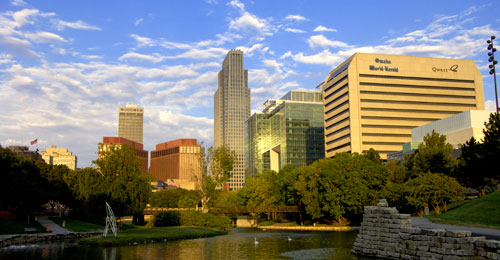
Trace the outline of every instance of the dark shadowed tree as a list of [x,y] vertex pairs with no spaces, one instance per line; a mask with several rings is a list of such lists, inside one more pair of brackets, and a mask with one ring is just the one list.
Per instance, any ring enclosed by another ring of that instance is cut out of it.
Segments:
[[98,166],[98,170],[104,178],[101,190],[110,197],[112,201],[121,203],[127,206],[127,213],[132,215],[134,224],[143,223],[143,211],[147,204],[151,193],[151,177],[141,172],[140,167],[141,163],[139,158],[135,155],[135,150],[125,145],[119,146],[111,146],[109,150],[103,152],[100,159],[93,162]]

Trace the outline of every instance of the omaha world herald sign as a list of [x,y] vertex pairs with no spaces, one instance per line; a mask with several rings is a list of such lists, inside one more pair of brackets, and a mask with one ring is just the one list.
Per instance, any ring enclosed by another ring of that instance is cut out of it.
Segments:
[[399,71],[398,67],[391,67],[383,65],[381,64],[391,64],[391,60],[385,59],[381,59],[377,58],[376,57],[375,62],[379,64],[375,65],[369,65],[369,69],[375,71],[386,71],[395,72],[399,72]]

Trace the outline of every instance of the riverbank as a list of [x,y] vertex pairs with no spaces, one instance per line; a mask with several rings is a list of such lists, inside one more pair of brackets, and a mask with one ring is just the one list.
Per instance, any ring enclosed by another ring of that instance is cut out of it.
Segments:
[[85,238],[79,240],[78,244],[82,245],[103,246],[132,245],[147,243],[164,242],[185,239],[191,239],[209,237],[224,235],[228,232],[213,229],[197,227],[158,227],[156,228],[149,228],[128,230],[117,233],[116,237],[109,233],[107,237],[98,236]]
[[311,226],[279,226],[273,225],[271,226],[260,226],[256,227],[264,231],[265,230],[277,230],[298,231],[315,231],[344,232],[359,231],[359,227],[349,226],[321,226],[317,227]]

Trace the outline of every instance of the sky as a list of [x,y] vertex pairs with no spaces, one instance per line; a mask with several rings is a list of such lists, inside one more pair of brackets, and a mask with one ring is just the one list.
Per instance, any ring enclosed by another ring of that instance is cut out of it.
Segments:
[[249,75],[252,112],[261,111],[264,100],[282,97],[287,91],[301,89],[312,90],[323,81],[332,69],[356,52],[468,59],[474,60],[483,76],[486,109],[494,109],[494,78],[488,74],[487,41],[492,34],[500,37],[500,9],[497,1],[447,1],[305,1],[300,0],[246,1],[238,0],[134,1],[0,0],[0,145],[27,145],[36,138],[39,143],[29,148],[42,150],[53,145],[66,148],[78,156],[78,168],[89,167],[97,157],[97,145],[104,136],[117,136],[118,107],[134,103],[144,108],[144,149],[154,150],[156,144],[180,138],[195,138],[210,147],[213,143],[213,96],[217,88],[217,75],[228,49],[244,50],[244,63]]

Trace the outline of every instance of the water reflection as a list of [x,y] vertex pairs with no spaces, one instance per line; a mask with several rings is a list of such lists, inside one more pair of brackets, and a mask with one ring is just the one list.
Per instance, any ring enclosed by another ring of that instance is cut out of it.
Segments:
[[149,259],[173,259],[177,260],[190,259],[358,259],[350,254],[350,250],[355,239],[357,233],[341,232],[289,232],[263,231],[252,229],[234,229],[228,235],[210,238],[177,241],[173,242],[141,244],[136,246],[125,246],[105,248],[77,246],[75,242],[64,242],[12,247],[0,249],[0,259],[99,259],[108,260]]

